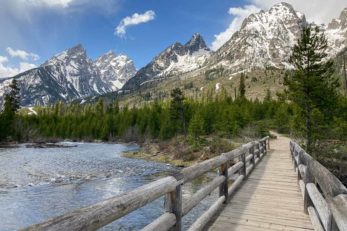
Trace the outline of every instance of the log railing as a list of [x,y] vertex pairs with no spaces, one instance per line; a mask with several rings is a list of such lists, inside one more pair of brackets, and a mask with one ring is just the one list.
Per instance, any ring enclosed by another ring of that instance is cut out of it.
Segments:
[[295,170],[298,174],[298,181],[304,200],[304,211],[309,214],[310,217],[315,230],[330,231],[340,230],[341,231],[347,231],[347,189],[332,173],[309,155],[297,144],[291,140],[290,145],[290,149]]
[[[213,158],[183,169],[174,177],[172,176],[165,177],[126,193],[107,199],[96,204],[72,211],[60,216],[52,218],[40,224],[34,225],[23,230],[69,230],[73,231],[78,230],[96,230],[100,228],[161,197],[165,195],[165,208],[166,212],[143,229],[147,231],[152,230],[156,231],[173,230],[178,231],[182,230],[182,217],[197,205],[214,190],[219,188],[219,198],[190,226],[189,231],[202,230],[206,225],[228,200],[247,177],[255,166],[267,152],[269,145],[269,137],[264,137],[263,139],[245,144],[234,150]],[[218,169],[219,175],[209,182],[204,185],[186,201],[182,202],[182,188],[184,184],[202,176],[202,174]],[[229,186],[230,177],[234,179],[233,183]]]

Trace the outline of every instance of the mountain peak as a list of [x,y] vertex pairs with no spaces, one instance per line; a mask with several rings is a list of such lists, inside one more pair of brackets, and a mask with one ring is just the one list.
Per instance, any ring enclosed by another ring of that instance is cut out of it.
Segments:
[[281,3],[278,3],[272,6],[269,10],[270,12],[272,8],[274,10],[278,10],[289,9],[291,11],[292,11],[296,12],[295,11],[292,5],[288,3],[284,2],[279,2]]
[[80,44],[77,44],[77,45],[68,49],[67,52],[69,54],[81,54],[85,56],[86,56],[86,51],[84,47]]
[[185,45],[191,53],[192,53],[201,49],[203,49],[208,50],[208,49],[205,42],[203,38],[199,33],[194,33],[192,37]]
[[291,48],[295,43],[301,32],[302,28],[306,23],[305,17],[302,13],[295,11],[293,7],[290,4],[282,2],[273,6],[267,11],[262,11],[252,14],[244,20],[240,29],[214,54],[212,62],[220,63],[235,71],[239,71],[247,69],[251,70],[252,69],[268,67],[283,68],[290,68],[290,64],[288,62],[288,56],[291,52]]

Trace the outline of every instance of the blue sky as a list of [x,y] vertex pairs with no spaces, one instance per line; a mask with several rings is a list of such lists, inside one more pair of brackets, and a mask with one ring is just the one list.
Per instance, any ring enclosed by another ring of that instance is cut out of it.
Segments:
[[[124,53],[133,59],[137,68],[142,67],[161,51],[176,41],[184,43],[196,32],[201,33],[207,44],[215,49],[228,39],[250,13],[257,12],[261,9],[266,9],[279,1],[271,0],[96,0],[1,0],[0,11],[0,78],[10,74],[21,71],[40,64],[55,54],[80,43],[85,47],[89,56],[94,58],[112,49],[117,53]],[[297,9],[305,13],[314,20],[322,22],[338,16],[338,12],[342,10],[341,0],[333,0],[329,1],[313,0],[308,4],[298,0],[288,0]],[[126,16],[134,25],[125,28],[124,34],[116,34],[115,30]],[[315,4],[320,10],[322,3],[333,9],[319,14],[313,9]]]

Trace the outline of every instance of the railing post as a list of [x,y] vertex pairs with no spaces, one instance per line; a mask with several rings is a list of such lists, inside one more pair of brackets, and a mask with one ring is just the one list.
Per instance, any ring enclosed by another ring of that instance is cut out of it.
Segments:
[[[254,145],[252,141],[252,146],[249,150],[249,153],[253,155],[253,156],[251,160],[254,167],[255,167],[255,150],[254,152],[255,148],[255,143]],[[258,145],[258,154],[260,151],[259,146],[259,142]]]
[[[264,147],[263,143],[264,145],[264,141],[259,141],[259,147],[258,145],[259,153],[258,151],[258,156],[259,158],[261,154],[265,155],[266,151],[266,147]],[[261,153],[260,148],[264,149],[263,150]]]
[[221,165],[220,170],[220,175],[223,175],[225,178],[224,182],[219,186],[219,196],[225,196],[225,199],[224,204],[227,204],[228,200],[228,175],[229,161],[227,161],[227,162]]
[[243,166],[241,171],[241,175],[244,175],[244,179],[245,178],[247,177],[246,170],[246,164],[247,166],[246,159],[246,149],[244,148],[242,148],[241,161],[243,162]]
[[[301,178],[302,179],[299,167],[301,163],[302,154],[304,151],[302,150],[298,153],[297,153],[298,155],[298,164],[297,162],[296,166],[298,177],[298,182]],[[306,184],[305,179],[303,179],[305,184]],[[294,153],[295,152],[297,152],[295,149]],[[306,172],[308,169],[307,167]]]
[[165,203],[166,212],[168,212],[173,213],[176,217],[176,222],[174,226],[169,230],[172,231],[181,231],[182,229],[182,188],[183,180],[177,180],[182,182],[176,186],[175,190],[167,194],[166,193],[164,205]]
[[262,144],[264,149],[264,155],[266,155],[267,154],[267,150],[266,141],[269,142],[269,138],[266,138]]
[[269,151],[270,149],[270,138],[269,137],[265,140],[267,141],[268,149]]

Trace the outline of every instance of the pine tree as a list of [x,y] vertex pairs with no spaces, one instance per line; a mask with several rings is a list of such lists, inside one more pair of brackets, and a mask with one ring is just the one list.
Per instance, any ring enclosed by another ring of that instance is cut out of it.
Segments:
[[285,84],[287,87],[287,92],[290,100],[297,104],[301,110],[303,118],[305,122],[305,131],[306,147],[309,152],[313,150],[314,142],[315,142],[313,132],[317,130],[312,127],[316,125],[312,123],[312,111],[315,109],[320,111],[324,117],[324,122],[327,123],[332,119],[334,112],[334,106],[337,101],[337,93],[338,81],[333,76],[333,62],[329,60],[326,60],[327,56],[326,50],[327,48],[327,40],[323,32],[320,31],[318,27],[309,25],[303,29],[301,37],[298,41],[297,45],[294,46],[292,55],[290,59],[291,64],[296,68],[292,76],[285,78]]
[[172,124],[175,128],[174,129],[176,132],[182,129],[184,134],[186,134],[186,122],[185,111],[184,98],[185,100],[183,93],[179,88],[175,88],[171,93],[170,113],[170,117]]
[[1,114],[1,126],[0,124],[1,130],[0,139],[3,139],[9,136],[15,137],[17,135],[15,129],[15,117],[16,113],[20,107],[20,90],[18,86],[17,87],[17,82],[14,78],[9,86],[10,89],[8,93],[6,93],[4,97],[4,101],[3,110]]
[[239,91],[239,97],[244,98],[245,96],[246,91],[245,80],[244,74],[242,73],[240,78]]
[[195,146],[199,146],[200,144],[200,137],[203,133],[204,129],[204,122],[202,117],[199,112],[195,113],[191,120],[189,124],[189,139],[191,143]]

